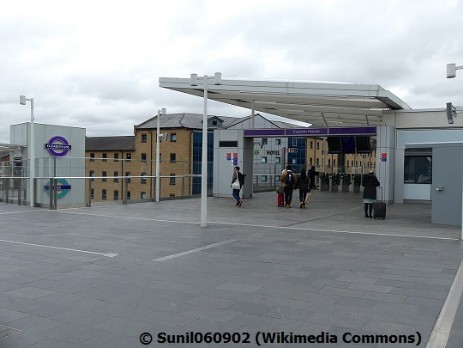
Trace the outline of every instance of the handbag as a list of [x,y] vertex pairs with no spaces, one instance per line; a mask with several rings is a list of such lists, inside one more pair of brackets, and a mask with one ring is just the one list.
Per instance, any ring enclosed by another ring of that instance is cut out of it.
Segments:
[[232,188],[235,189],[239,189],[241,188],[240,184],[238,180],[235,180],[232,184]]
[[306,196],[306,198],[304,202],[305,204],[309,204],[311,200],[311,194],[309,191]]

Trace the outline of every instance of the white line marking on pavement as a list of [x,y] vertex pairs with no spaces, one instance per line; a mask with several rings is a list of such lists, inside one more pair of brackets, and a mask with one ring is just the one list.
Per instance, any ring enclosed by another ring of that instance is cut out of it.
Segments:
[[180,221],[170,220],[160,219],[146,218],[138,217],[120,216],[106,215],[102,214],[86,213],[59,210],[58,212],[60,212],[70,214],[82,215],[99,217],[110,218],[119,218],[130,220],[150,221],[163,222],[173,223],[186,224],[198,224],[200,223],[199,219],[198,221]]
[[[377,236],[395,237],[414,238],[458,241],[458,238],[442,237],[424,236],[418,235],[396,234],[354,231],[321,229],[312,229],[300,227],[276,226],[254,224],[250,224],[231,222],[220,222],[208,221],[209,224],[222,225],[233,225],[253,227],[261,227],[271,229],[280,229],[291,230],[306,231],[321,232],[338,233],[355,234]],[[65,211],[59,211],[60,212],[71,214],[84,215],[109,218],[120,218],[130,220],[151,221],[172,223],[185,224],[199,224],[201,221],[179,221],[159,219],[135,217],[120,216],[116,216],[100,214],[95,214]]]
[[447,344],[450,333],[461,298],[463,289],[463,260],[462,260],[446,299],[426,345],[426,348],[444,348]]
[[400,237],[413,238],[432,239],[443,240],[448,240],[457,241],[460,240],[456,238],[440,237],[424,236],[416,235],[394,234],[380,233],[368,232],[352,231],[340,230],[318,229],[313,229],[298,227],[276,226],[264,225],[236,223],[235,222],[231,223],[225,222],[209,222],[209,224],[227,225],[233,225],[255,227],[261,227],[271,229],[301,230],[303,231],[322,232],[339,233],[354,234],[366,235],[379,236]]
[[32,246],[46,248],[53,249],[70,251],[84,253],[90,254],[99,255],[107,257],[114,257],[119,255],[115,253],[106,253],[94,252],[83,250],[69,248],[63,247],[58,247],[43,245],[31,243],[17,241],[5,240],[0,240],[0,242],[7,243],[18,244]]
[[183,256],[195,253],[201,251],[209,249],[237,241],[239,239],[231,239],[225,241],[219,242],[201,247],[199,248],[193,249],[183,252],[174,254],[159,258],[152,260],[155,261],[164,261]]
[[23,210],[19,211],[15,211],[5,212],[1,212],[0,215],[13,214],[23,213],[27,213],[36,212],[33,210]]

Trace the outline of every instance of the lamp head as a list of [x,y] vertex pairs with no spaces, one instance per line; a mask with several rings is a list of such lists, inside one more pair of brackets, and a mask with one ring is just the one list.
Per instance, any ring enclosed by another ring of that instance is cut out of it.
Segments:
[[456,76],[456,64],[454,63],[449,63],[451,64],[447,64],[447,78],[455,78]]
[[190,85],[193,86],[197,86],[197,76],[198,78],[197,74],[194,73],[190,75]]
[[20,95],[20,104],[22,105],[26,105],[26,96],[22,95]]
[[453,106],[452,102],[448,102],[447,104],[446,102],[446,113],[449,125],[454,123],[453,117],[454,119],[457,115],[456,108]]

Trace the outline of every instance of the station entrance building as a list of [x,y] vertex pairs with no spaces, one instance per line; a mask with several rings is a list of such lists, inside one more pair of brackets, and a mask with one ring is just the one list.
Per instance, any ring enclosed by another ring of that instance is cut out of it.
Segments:
[[[376,140],[376,172],[383,188],[383,198],[390,203],[403,203],[421,201],[429,201],[432,205],[432,223],[460,225],[462,220],[463,160],[463,117],[459,114],[462,109],[456,108],[450,115],[447,108],[413,110],[403,101],[392,93],[377,85],[337,83],[225,80],[217,73],[211,80],[206,77],[175,78],[161,77],[158,84],[162,87],[205,98],[205,106],[208,99],[250,109],[253,115],[258,112],[271,114],[310,124],[309,127],[286,130],[309,136],[310,132],[325,132],[327,137],[342,134],[356,134],[360,127],[374,128]],[[217,130],[215,135],[214,196],[229,195],[229,174],[230,162],[222,152],[237,154],[236,162],[248,176],[253,174],[253,138],[260,131],[253,126],[251,130]],[[252,180],[245,182],[244,195],[252,197]]]

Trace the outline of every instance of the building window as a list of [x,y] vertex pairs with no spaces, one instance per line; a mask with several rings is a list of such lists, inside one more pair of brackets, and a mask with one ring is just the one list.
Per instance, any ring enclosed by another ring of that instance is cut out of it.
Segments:
[[107,193],[106,189],[102,189],[102,200],[106,200],[107,198]]
[[119,178],[116,178],[118,175],[119,177],[119,172],[117,171],[115,171],[113,176],[115,177],[113,180],[115,181],[113,182],[119,182]]
[[313,165],[313,159],[311,156],[309,159],[309,164],[312,165]]
[[169,196],[171,197],[175,197],[175,193],[170,193]]
[[313,141],[310,141],[310,149],[313,149]]
[[170,161],[171,163],[175,163],[176,161],[176,154],[174,153],[170,153]]
[[336,166],[336,159],[333,159],[333,166]]
[[146,176],[146,172],[142,172],[141,175],[142,176],[141,180],[141,184],[146,184],[147,182],[147,181],[146,177],[143,176]]
[[[89,177],[92,177],[94,176],[94,172],[95,171],[91,170],[89,172]],[[93,181],[94,181],[93,177],[92,180],[91,178],[90,180]]]
[[95,157],[95,153],[90,153],[90,161],[89,159],[90,162],[94,162]]
[[140,198],[145,200],[146,198],[147,200],[147,193],[145,192],[141,192],[141,194]]
[[275,163],[277,164],[281,163],[281,157],[275,157]]
[[319,166],[320,164],[320,160],[318,157],[316,160],[316,165]]
[[147,160],[147,154],[145,153],[141,153],[141,160],[142,162],[146,162]]
[[316,142],[316,149],[319,150],[320,149],[320,145],[319,142]]
[[130,172],[126,172],[125,174],[126,180],[127,183],[131,183]]
[[267,182],[267,176],[263,175],[265,176],[261,176],[261,182]]
[[118,153],[114,153],[114,162],[118,162],[119,158],[119,154]]
[[262,145],[267,145],[268,141],[268,139],[266,138],[262,138]]
[[114,190],[113,200],[115,201],[119,200],[119,192],[118,190]]
[[131,161],[131,153],[127,153],[126,156],[127,161]]
[[103,153],[102,156],[102,161],[105,162],[107,161],[107,153]]
[[141,143],[147,143],[147,134],[142,134],[141,137]]
[[409,184],[432,184],[432,155],[430,150],[428,155],[422,155],[417,152],[413,151],[412,154],[408,155],[406,150],[404,161],[404,183]]
[[170,142],[176,142],[176,133],[171,133],[170,138]]
[[262,157],[261,159],[261,163],[267,163],[267,157]]
[[103,179],[102,177],[102,183],[103,182],[106,182],[108,180],[105,178],[106,176],[107,176],[107,172],[106,171],[102,171],[102,176],[103,178],[104,177]]
[[275,141],[276,145],[281,145],[281,139],[276,139]]
[[170,173],[170,178],[169,185],[176,185],[176,182],[175,173]]
[[131,192],[129,191],[127,191],[127,200],[130,200],[131,198]]

